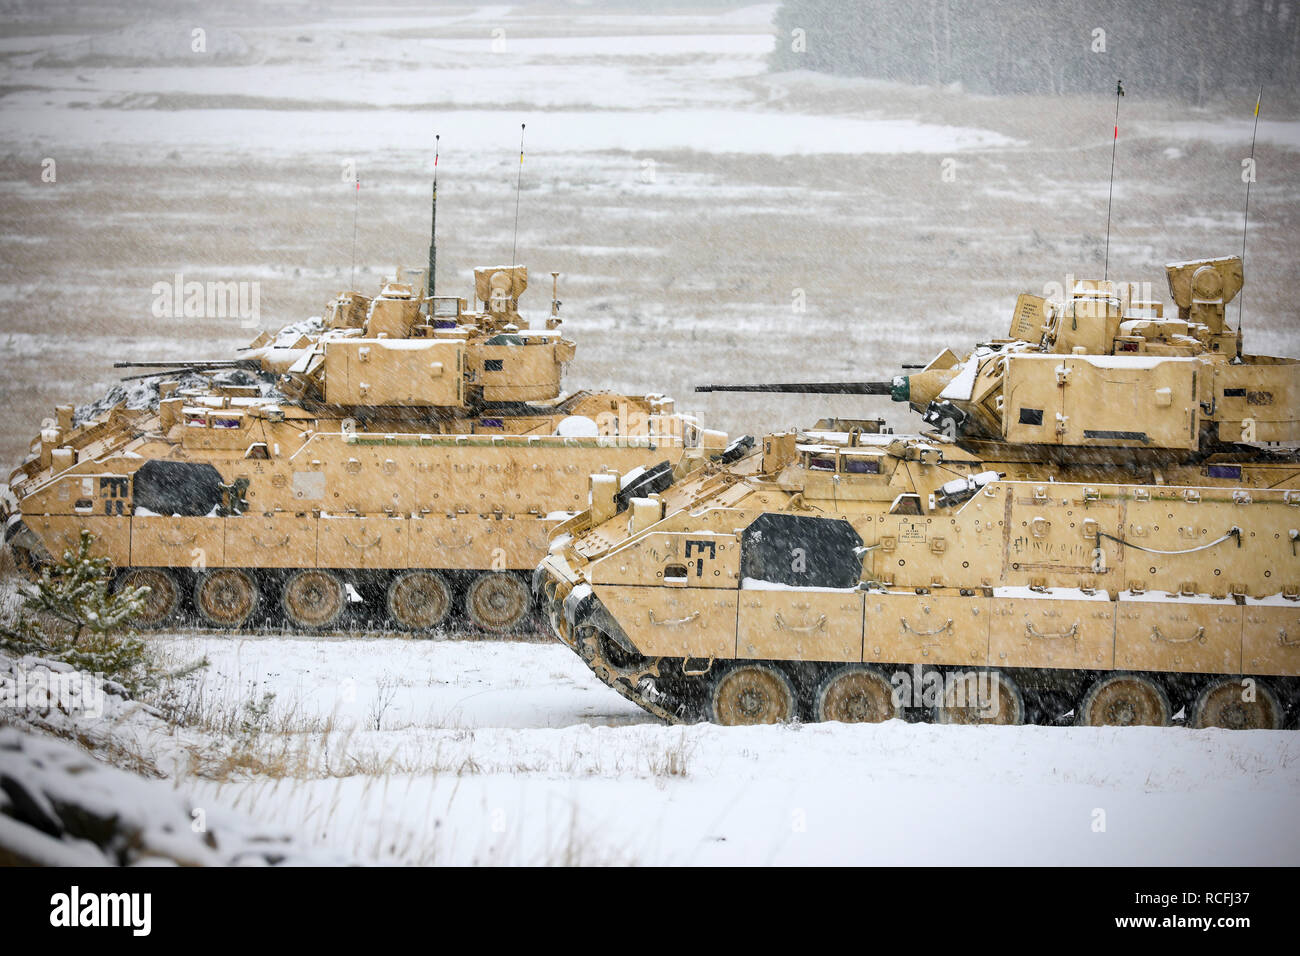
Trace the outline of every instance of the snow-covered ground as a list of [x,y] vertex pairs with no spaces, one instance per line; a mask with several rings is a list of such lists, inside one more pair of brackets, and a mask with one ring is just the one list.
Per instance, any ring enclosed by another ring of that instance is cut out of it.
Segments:
[[1300,837],[1289,823],[1300,788],[1300,735],[1290,732],[1191,731],[1180,729],[967,728],[903,723],[742,728],[662,726],[591,677],[576,656],[558,644],[342,639],[174,637],[159,640],[175,659],[209,658],[194,709],[227,727],[248,701],[269,701],[253,735],[235,729],[222,746],[260,755],[264,770],[207,780],[178,769],[175,780],[199,806],[211,799],[347,855],[406,863],[622,862],[648,864],[783,863],[1300,864]]
[[121,865],[252,866],[279,865],[346,865],[354,861],[347,856],[305,846],[287,833],[262,826],[254,820],[215,805],[199,808],[163,781],[146,779],[107,764],[71,743],[0,726],[0,778],[5,782],[0,797],[0,865],[91,867]]
[[[231,637],[178,634],[152,638],[163,655],[178,664],[208,659],[170,703],[185,725],[169,725],[156,710],[108,693],[93,708],[99,716],[29,709],[17,723],[81,741],[95,756],[163,780],[138,785],[113,774],[92,775],[83,799],[103,815],[121,798],[131,820],[149,824],[136,805],[158,806],[166,819],[206,816],[227,828],[219,847],[234,860],[258,826],[305,859],[414,864],[1069,864],[1300,864],[1300,837],[1289,823],[1300,786],[1300,735],[1290,732],[961,727],[903,723],[736,728],[661,725],[596,681],[569,650],[551,643],[338,638]],[[77,796],[77,780],[58,769],[78,762],[64,750],[50,751],[38,775],[0,745],[0,773],[17,774],[25,786]],[[0,692],[22,666],[33,684],[37,664],[0,660]],[[75,840],[56,847],[45,842],[31,850],[56,857],[83,852]],[[0,833],[0,845],[25,846],[37,837]],[[153,827],[160,848],[170,839]],[[170,802],[159,787],[178,791]]]

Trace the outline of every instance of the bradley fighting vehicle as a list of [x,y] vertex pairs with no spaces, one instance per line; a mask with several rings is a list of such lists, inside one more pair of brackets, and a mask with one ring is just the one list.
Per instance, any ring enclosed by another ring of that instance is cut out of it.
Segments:
[[884,433],[876,422],[825,422],[810,430],[770,435],[744,460],[679,477],[663,469],[623,481],[593,475],[591,509],[562,525],[533,580],[553,629],[607,683],[660,718],[741,724],[790,720],[876,721],[896,716],[976,723],[1167,724],[1182,712],[1189,726],[1293,727],[1300,697],[1300,361],[1242,353],[1240,332],[1225,325],[1225,308],[1243,284],[1240,259],[1226,258],[1168,265],[1168,282],[1177,313],[1110,282],[1079,282],[1058,302],[1021,295],[1008,333],[961,356],[945,349],[918,373],[889,382],[705,387],[740,391],[887,394],[921,414],[927,427],[914,435]]
[[524,266],[475,269],[475,311],[461,298],[424,295],[424,271],[390,280],[375,299],[347,291],[331,301],[321,321],[274,336],[262,333],[235,360],[168,364],[153,407],[133,410],[122,404],[80,421],[70,405],[46,422],[26,461],[12,473],[4,537],[19,566],[30,573],[77,543],[82,529],[95,534],[94,551],[112,559],[122,583],[151,588],[140,624],[159,626],[189,605],[203,623],[226,628],[284,620],[298,629],[331,627],[360,598],[389,626],[418,631],[439,625],[459,600],[472,624],[494,632],[516,628],[531,610],[525,573],[544,555],[551,526],[586,506],[588,474],[602,469],[620,473],[667,458],[676,464],[724,449],[726,436],[697,429],[694,419],[674,413],[672,399],[581,391],[561,397],[561,371],[576,347],[560,334],[557,299],[543,329],[529,329],[517,310],[528,276]]

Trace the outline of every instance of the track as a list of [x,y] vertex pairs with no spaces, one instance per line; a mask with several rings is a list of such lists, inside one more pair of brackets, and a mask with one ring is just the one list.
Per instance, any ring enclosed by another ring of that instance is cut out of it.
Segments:
[[[553,634],[574,651],[600,681],[653,716],[673,725],[710,721],[722,723],[800,722],[879,720],[894,716],[909,722],[972,724],[1033,724],[1064,727],[1079,724],[1183,726],[1253,729],[1260,724],[1300,730],[1300,679],[1272,678],[1256,682],[1261,713],[1221,702],[1225,688],[1239,694],[1240,675],[1063,670],[1024,668],[981,668],[983,702],[996,698],[997,708],[985,713],[972,697],[965,706],[945,696],[954,687],[969,686],[969,670],[950,667],[915,667],[906,664],[853,667],[828,662],[734,661],[719,662],[633,657],[593,626],[581,626],[571,633],[563,614],[563,601],[544,595],[542,611]],[[787,712],[773,719],[733,720],[719,713],[717,686],[730,674],[744,671],[751,677],[770,673],[789,687],[791,704]],[[847,708],[828,703],[827,688],[846,672],[876,685],[876,695],[863,694]],[[1151,695],[1150,709],[1141,710],[1142,695],[1115,693],[1128,680]],[[939,700],[927,696],[924,679],[938,678]],[[1198,712],[1217,715],[1207,723],[1198,723]],[[899,674],[909,675],[901,686]]]
[[[363,632],[388,632],[427,637],[441,632],[481,634],[490,637],[546,639],[543,624],[534,611],[521,575],[517,572],[477,574],[471,572],[282,570],[224,568],[202,573],[180,569],[135,568],[119,571],[113,587],[150,586],[150,601],[134,625],[138,631],[155,632],[186,628],[198,632],[260,634],[337,634]],[[497,607],[481,585],[484,578],[505,578],[517,606]],[[429,594],[404,594],[396,585],[416,575],[434,579],[436,600],[430,602]]]

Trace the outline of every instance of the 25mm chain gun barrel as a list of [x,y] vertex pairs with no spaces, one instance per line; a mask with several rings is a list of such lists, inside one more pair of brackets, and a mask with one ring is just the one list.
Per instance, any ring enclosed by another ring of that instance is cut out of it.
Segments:
[[141,374],[124,377],[124,381],[137,379],[181,375],[191,372],[204,372],[243,369],[259,369],[262,363],[255,359],[238,359],[232,360],[157,362],[115,362],[113,368],[134,369],[150,369],[155,370]]
[[114,368],[158,368],[163,369],[184,368],[203,369],[240,368],[257,367],[257,362],[253,360],[238,360],[185,361],[119,362],[112,363]]
[[[697,386],[696,392],[732,392],[847,395],[874,395],[887,396],[894,402],[907,404],[930,424],[940,427],[947,427],[948,433],[967,421],[968,416],[959,410],[933,409],[935,401],[958,372],[960,364],[954,355],[951,362],[943,361],[920,367],[921,371],[895,377],[889,381],[796,383],[771,383]],[[945,426],[942,419],[946,416],[955,418],[955,426]],[[903,365],[904,369],[917,369],[916,365]]]
[[[893,397],[898,393],[899,385],[898,380],[891,382],[843,382],[821,383],[770,383],[731,385],[705,385],[696,387],[695,392],[740,392],[763,393],[813,394],[871,395],[888,395]],[[894,398],[900,402],[906,398]]]

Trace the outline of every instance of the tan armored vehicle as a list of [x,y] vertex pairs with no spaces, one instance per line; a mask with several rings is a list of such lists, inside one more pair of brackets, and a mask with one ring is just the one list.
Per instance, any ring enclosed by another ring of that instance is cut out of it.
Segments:
[[19,566],[30,571],[73,546],[84,528],[96,536],[95,549],[120,568],[120,581],[152,589],[142,625],[157,627],[191,606],[200,621],[227,629],[283,621],[296,628],[333,628],[354,603],[351,619],[417,631],[438,626],[458,602],[473,625],[492,631],[516,629],[531,610],[525,577],[545,553],[550,527],[586,506],[588,474],[605,470],[622,473],[667,459],[678,467],[723,450],[726,436],[701,430],[665,397],[578,392],[561,397],[561,372],[576,346],[560,334],[557,300],[543,329],[530,329],[517,308],[528,281],[525,266],[476,269],[474,311],[463,298],[424,296],[423,273],[392,279],[373,300],[353,291],[340,294],[307,333],[260,334],[237,359],[169,367],[154,406],[133,411],[122,404],[80,421],[71,406],[60,406],[10,480],[12,495],[4,537]]
[[889,394],[920,412],[932,428],[916,435],[882,433],[875,422],[839,422],[763,438],[760,451],[728,467],[710,466],[690,476],[616,482],[594,476],[591,509],[563,525],[533,580],[554,631],[608,684],[661,718],[738,724],[792,720],[872,721],[895,717],[998,723],[1166,724],[1182,716],[1190,726],[1271,727],[1294,725],[1300,697],[1300,367],[1296,359],[1241,354],[1239,334],[1225,325],[1224,308],[1242,286],[1241,261],[1231,258],[1169,265],[1168,282],[1178,313],[1104,281],[1079,283],[1062,303],[1022,295],[1008,334],[959,357],[946,349],[917,374],[881,383],[719,386],[739,390]]

